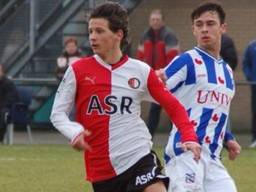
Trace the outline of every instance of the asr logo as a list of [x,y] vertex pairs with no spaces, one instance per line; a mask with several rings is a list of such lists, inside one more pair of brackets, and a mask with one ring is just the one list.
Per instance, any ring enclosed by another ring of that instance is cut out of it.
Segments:
[[140,80],[136,78],[131,78],[128,80],[128,84],[131,88],[135,89],[138,89],[140,85]]
[[99,115],[109,115],[114,114],[118,112],[120,112],[120,114],[130,114],[132,113],[131,106],[133,102],[133,100],[131,97],[125,96],[118,97],[113,95],[109,95],[107,96],[102,100],[96,95],[92,95],[90,98],[90,99],[87,110],[87,115],[92,115],[90,114],[95,113]]
[[155,175],[154,169],[152,172],[149,172],[147,173],[136,177],[136,182],[135,184],[136,186],[145,184],[149,182],[154,179]]

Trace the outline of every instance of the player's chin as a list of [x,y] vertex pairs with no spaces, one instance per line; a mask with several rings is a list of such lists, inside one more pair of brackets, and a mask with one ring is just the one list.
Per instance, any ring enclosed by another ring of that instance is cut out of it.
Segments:
[[97,47],[92,47],[92,50],[94,54],[100,54],[100,49]]

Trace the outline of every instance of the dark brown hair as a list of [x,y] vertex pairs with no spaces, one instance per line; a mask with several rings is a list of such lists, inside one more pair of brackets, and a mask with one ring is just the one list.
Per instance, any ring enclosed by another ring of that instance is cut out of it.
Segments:
[[92,12],[89,18],[89,20],[93,18],[102,18],[106,19],[109,23],[109,27],[112,32],[117,32],[118,30],[122,30],[124,35],[122,40],[121,43],[121,47],[123,48],[128,42],[127,37],[128,39],[128,17],[127,10],[120,5],[120,4],[113,2],[107,2],[95,8]]
[[208,11],[213,11],[217,12],[218,16],[219,16],[220,22],[222,25],[225,21],[225,15],[226,15],[223,9],[220,4],[212,2],[206,2],[201,4],[195,9],[194,10],[191,14],[191,19],[193,24],[193,21],[199,17],[204,13]]

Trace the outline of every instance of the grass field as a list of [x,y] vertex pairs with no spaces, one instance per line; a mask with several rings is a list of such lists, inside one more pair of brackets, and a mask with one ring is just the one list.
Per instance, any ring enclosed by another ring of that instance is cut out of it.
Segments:
[[[63,145],[17,145],[12,147],[4,146],[0,146],[0,192],[88,192],[92,191],[89,184],[84,179],[84,170],[82,154],[73,150],[69,146]],[[256,176],[256,150],[252,149],[244,149],[240,157],[234,162],[227,161],[226,154],[224,154],[224,162],[233,178],[235,179],[239,192],[255,192],[256,190],[255,180]],[[161,148],[157,146],[156,150],[158,154],[162,153]]]

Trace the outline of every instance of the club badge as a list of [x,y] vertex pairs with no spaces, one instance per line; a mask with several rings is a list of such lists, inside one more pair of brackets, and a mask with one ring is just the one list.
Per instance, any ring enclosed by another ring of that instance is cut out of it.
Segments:
[[140,80],[136,78],[131,78],[128,80],[128,84],[131,88],[135,89],[139,88],[140,84]]

